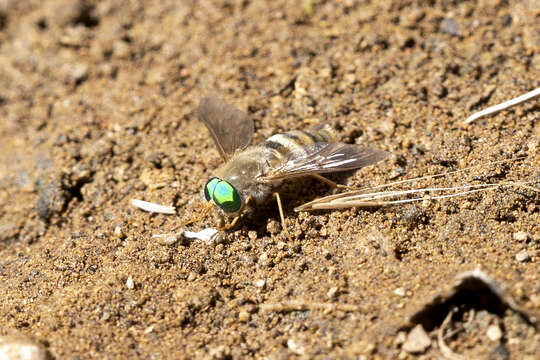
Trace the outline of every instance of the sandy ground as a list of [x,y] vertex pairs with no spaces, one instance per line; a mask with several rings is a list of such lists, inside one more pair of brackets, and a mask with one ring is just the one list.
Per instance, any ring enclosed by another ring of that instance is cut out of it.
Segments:
[[[280,227],[277,208],[272,200],[215,244],[182,240],[166,246],[151,235],[179,231],[201,204],[201,189],[221,160],[210,137],[197,118],[197,104],[207,93],[217,94],[249,113],[255,122],[255,144],[282,130],[303,129],[324,122],[332,124],[343,142],[361,143],[393,153],[390,159],[356,172],[347,182],[357,188],[484,164],[475,170],[421,185],[429,186],[526,181],[538,189],[540,178],[540,109],[537,100],[464,127],[459,123],[473,112],[540,87],[540,7],[538,1],[431,1],[429,6],[409,1],[313,1],[311,8],[305,1],[135,1],[3,0],[0,9],[0,334],[20,333],[42,344],[53,358],[310,358],[441,359],[437,335],[448,312],[455,306],[459,309],[443,333],[447,347],[468,358],[539,359],[540,337],[539,326],[507,307],[492,308],[474,299],[487,291],[479,285],[430,312],[424,306],[445,290],[461,272],[481,268],[532,318],[540,319],[540,196],[531,189],[513,187],[457,198],[381,208],[294,213],[294,207],[333,192],[326,185],[310,180],[293,181],[280,188],[291,240]],[[133,197],[177,207],[178,216],[145,213],[129,205]],[[211,217],[189,227],[193,231],[216,225]],[[493,166],[486,163],[517,157],[526,158]],[[423,309],[428,315],[412,316]]]

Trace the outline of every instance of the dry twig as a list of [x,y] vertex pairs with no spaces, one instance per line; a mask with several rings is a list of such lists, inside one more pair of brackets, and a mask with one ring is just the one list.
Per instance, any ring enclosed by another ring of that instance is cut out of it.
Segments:
[[259,304],[259,310],[267,312],[283,312],[306,311],[321,310],[328,313],[333,311],[354,312],[365,312],[366,310],[360,306],[349,304],[324,303],[301,300],[294,300],[292,301],[276,303]]
[[455,309],[450,310],[447,315],[440,327],[437,334],[437,340],[439,348],[442,354],[446,359],[451,360],[475,360],[469,357],[465,357],[452,351],[446,344],[444,340],[444,332],[446,328],[450,322],[454,313],[456,312],[456,307]]
[[512,99],[496,105],[490,107],[481,111],[475,113],[467,118],[462,124],[468,124],[476,120],[481,118],[498,112],[512,107],[540,96],[540,88],[531,91],[518,97]]

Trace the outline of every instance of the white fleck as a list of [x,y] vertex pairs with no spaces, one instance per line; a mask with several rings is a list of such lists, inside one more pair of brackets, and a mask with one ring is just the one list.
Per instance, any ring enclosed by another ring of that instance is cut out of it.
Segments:
[[211,242],[216,234],[218,233],[218,230],[213,228],[207,228],[198,232],[184,231],[184,235],[186,238],[197,239],[207,243]]
[[398,287],[400,288],[396,288],[393,293],[398,296],[403,297],[406,295],[406,292],[404,288],[402,287]]
[[332,287],[327,293],[327,297],[330,299],[334,298],[337,295],[338,291],[338,287]]
[[129,275],[126,281],[126,287],[129,289],[134,289],[135,286],[133,278],[131,275]]
[[516,260],[520,262],[524,262],[528,260],[529,260],[530,256],[527,250],[525,249],[523,250],[522,250],[515,255]]
[[176,243],[182,235],[183,234],[173,233],[169,233],[165,234],[156,234],[152,235],[152,238],[158,239],[158,242],[163,245],[172,245]]
[[528,233],[524,231],[520,231],[513,233],[513,239],[517,241],[526,241],[528,237]]
[[207,228],[198,232],[194,232],[186,230],[182,233],[175,233],[153,234],[151,238],[158,239],[159,243],[163,245],[171,245],[175,243],[182,238],[191,239],[196,239],[200,240],[204,242],[208,245],[211,245],[218,241],[218,230],[213,228]]
[[486,333],[488,338],[492,341],[498,341],[502,338],[503,334],[499,326],[497,325],[493,325],[489,326]]
[[266,280],[262,279],[258,279],[260,280],[257,280],[254,284],[255,287],[260,288],[264,288],[266,284]]
[[131,202],[132,206],[136,207],[145,211],[151,212],[151,213],[174,214],[175,214],[175,208],[171,206],[169,206],[161,205],[149,202],[136,199],[132,199]]
[[292,339],[288,339],[287,341],[287,345],[290,350],[294,353],[298,355],[302,355],[305,354],[305,348]]

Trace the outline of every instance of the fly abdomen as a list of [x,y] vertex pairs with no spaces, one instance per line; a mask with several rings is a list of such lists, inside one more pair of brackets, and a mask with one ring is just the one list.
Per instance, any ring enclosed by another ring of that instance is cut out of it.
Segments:
[[315,143],[326,143],[335,141],[332,131],[327,126],[320,129],[302,130],[296,130],[284,133],[273,135],[260,145],[271,151],[277,158],[283,158],[292,153],[299,156],[307,154],[306,153],[305,147]]

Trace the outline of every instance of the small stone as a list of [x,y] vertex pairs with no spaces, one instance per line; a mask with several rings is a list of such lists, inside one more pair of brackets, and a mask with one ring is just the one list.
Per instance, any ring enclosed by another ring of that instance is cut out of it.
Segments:
[[517,253],[515,257],[518,262],[524,262],[530,259],[530,256],[527,250],[525,249]]
[[70,75],[73,81],[77,82],[81,82],[87,78],[88,76],[88,65],[83,63],[78,63],[73,66],[73,67]]
[[157,238],[159,243],[162,245],[173,245],[178,242],[181,238],[188,240],[181,235],[183,234],[170,233],[168,234],[163,234],[153,235],[153,238]]
[[251,317],[251,316],[248,311],[244,310],[243,310],[239,312],[238,317],[239,321],[244,323],[250,321]]
[[265,252],[263,252],[259,258],[259,262],[261,265],[266,266],[270,265],[271,262],[269,258],[267,253]]
[[513,239],[517,241],[525,241],[527,240],[529,236],[527,232],[523,231],[519,231],[514,233],[513,234]]
[[0,359],[43,360],[48,358],[46,351],[40,344],[22,335],[11,335],[0,337]]
[[440,26],[440,30],[442,33],[446,33],[451,35],[456,36],[460,35],[460,31],[459,26],[455,19],[451,18],[447,18],[442,21]]
[[126,42],[119,40],[118,40],[113,43],[113,52],[116,57],[122,59],[127,59],[131,54],[130,48],[128,44]]
[[287,244],[285,242],[281,241],[279,243],[278,241],[277,248],[280,250],[282,250],[286,248]]
[[159,84],[163,82],[167,79],[167,76],[166,69],[161,67],[153,67],[148,71],[146,75],[145,80],[148,85],[155,85]]
[[131,275],[129,276],[128,277],[126,281],[126,287],[131,290],[132,288],[133,290],[135,286],[134,281],[132,276]]
[[114,236],[121,239],[125,238],[125,234],[124,234],[121,226],[116,226],[114,230]]
[[249,231],[248,233],[248,237],[251,241],[255,241],[256,240],[258,236],[257,237],[257,232],[255,231]]
[[211,359],[224,359],[228,358],[230,354],[228,350],[224,345],[221,345],[214,348],[211,348],[208,353]]
[[399,332],[398,332],[394,340],[394,344],[399,346],[399,345],[403,344],[406,340],[407,336],[406,332],[402,331],[401,331]]
[[40,191],[36,206],[38,216],[47,222],[53,215],[62,213],[66,207],[68,202],[71,198],[70,193],[64,190],[60,181],[56,179],[46,186]]
[[407,336],[407,338],[402,348],[409,353],[414,354],[419,354],[425,352],[429,348],[431,344],[431,340],[428,335],[420,324],[413,328]]
[[530,296],[530,300],[534,307],[539,308],[540,308],[540,294],[533,294]]
[[331,299],[335,298],[338,292],[338,287],[333,287],[327,292],[327,296],[330,300]]
[[257,280],[254,284],[254,286],[261,289],[265,287],[266,283],[267,282],[263,279],[261,279]]
[[394,290],[394,294],[398,296],[403,297],[406,295],[406,292],[404,288],[400,287]]
[[185,79],[189,77],[190,75],[190,71],[188,69],[184,68],[180,70],[180,78]]
[[487,332],[487,336],[490,340],[495,342],[500,340],[501,339],[503,334],[502,331],[498,325],[492,325],[488,327]]
[[305,347],[300,344],[296,341],[292,339],[290,339],[287,341],[287,345],[290,350],[294,353],[298,355],[304,355],[305,353]]
[[272,235],[279,233],[280,229],[280,223],[274,220],[270,220],[267,225],[267,231]]

